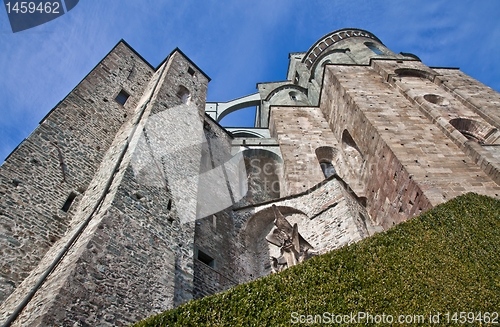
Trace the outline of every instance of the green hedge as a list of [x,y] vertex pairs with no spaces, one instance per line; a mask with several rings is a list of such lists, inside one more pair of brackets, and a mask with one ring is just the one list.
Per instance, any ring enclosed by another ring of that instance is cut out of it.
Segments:
[[[359,312],[369,313],[375,323],[383,318],[387,322],[391,314],[395,324],[401,315],[407,316],[424,315],[425,325],[429,324],[429,314],[441,313],[440,325],[449,321],[443,313],[450,312],[449,319],[451,324],[454,311],[460,313],[455,317],[459,323],[461,312],[476,312],[475,318],[483,318],[484,312],[500,312],[500,201],[471,193],[454,199],[389,230],[354,244],[312,259],[277,274],[235,287],[223,293],[191,302],[140,322],[132,326],[291,326],[292,321],[314,319],[306,315],[321,315],[323,323],[328,322],[327,317],[340,319],[335,315],[355,315]],[[355,322],[366,323],[367,318]],[[494,313],[488,319],[494,319]]]

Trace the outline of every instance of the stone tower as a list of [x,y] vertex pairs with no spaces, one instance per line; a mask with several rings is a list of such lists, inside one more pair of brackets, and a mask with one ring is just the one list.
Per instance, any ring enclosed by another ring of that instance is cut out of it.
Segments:
[[[287,268],[314,255],[325,253],[384,230],[459,195],[470,192],[500,197],[500,94],[454,68],[428,68],[413,54],[391,52],[375,35],[361,29],[342,29],[321,37],[307,52],[291,53],[286,81],[256,84],[258,92],[229,102],[205,103],[208,77],[177,48],[155,69],[122,40],[40,123],[36,130],[15,149],[0,168],[0,322],[18,326],[70,325],[75,326],[123,326],[196,298],[200,298]],[[239,109],[256,106],[255,128],[223,128],[218,123],[224,116]]]

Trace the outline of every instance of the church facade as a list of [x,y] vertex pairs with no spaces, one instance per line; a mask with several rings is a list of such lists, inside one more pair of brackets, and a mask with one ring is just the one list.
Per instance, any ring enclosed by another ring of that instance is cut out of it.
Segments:
[[[341,29],[323,36],[306,52],[290,53],[286,80],[257,84],[257,93],[227,102],[205,102],[209,77],[177,48],[156,69],[122,40],[40,123],[38,127],[9,156],[0,168],[0,323],[15,326],[124,326],[185,303],[288,268],[310,258],[339,248],[388,229],[458,195],[472,192],[500,198],[500,94],[454,68],[428,67],[414,54],[392,52],[372,33],[359,29]],[[254,128],[223,128],[218,122],[227,114],[246,107],[256,107]]]

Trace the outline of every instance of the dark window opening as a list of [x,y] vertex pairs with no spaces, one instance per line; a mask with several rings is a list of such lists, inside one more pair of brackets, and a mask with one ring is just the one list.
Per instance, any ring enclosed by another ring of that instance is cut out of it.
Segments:
[[450,124],[454,127],[468,139],[482,144],[486,143],[486,139],[490,136],[497,131],[497,129],[485,124],[474,120],[462,118],[456,118],[449,121]]
[[195,72],[194,69],[193,69],[190,67],[189,67],[187,72],[192,76],[194,76]]
[[215,263],[214,259],[207,254],[200,250],[198,250],[198,252],[197,259],[203,263],[213,268],[215,264]]
[[331,162],[325,161],[320,163],[321,168],[325,178],[327,178],[335,174],[336,172]]
[[406,68],[399,68],[395,70],[396,74],[401,77],[415,77],[424,78],[428,79],[432,81],[433,79],[434,78],[427,73],[423,71],[418,69]]
[[297,101],[297,93],[293,91],[289,92],[289,94],[290,98],[294,101]]
[[297,85],[298,83],[299,85],[300,76],[297,71],[295,75],[294,81],[293,83]]
[[77,195],[76,193],[72,192],[71,192],[66,201],[61,209],[63,211],[67,213],[70,207]]
[[122,89],[115,99],[116,101],[122,105],[124,105],[127,100],[128,99],[130,95],[126,92],[123,90]]
[[168,202],[167,206],[167,210],[169,210],[170,212],[172,205],[172,199],[169,199]]
[[180,85],[178,90],[177,95],[181,100],[182,102],[186,104],[189,102],[190,98],[190,94],[189,90],[185,87],[181,85]]
[[365,45],[376,54],[379,55],[385,54],[373,43],[371,42],[366,42]]

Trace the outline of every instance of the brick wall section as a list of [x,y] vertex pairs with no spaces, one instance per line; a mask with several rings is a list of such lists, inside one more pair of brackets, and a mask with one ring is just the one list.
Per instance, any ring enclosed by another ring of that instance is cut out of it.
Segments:
[[[232,241],[233,221],[229,209],[221,207],[219,212],[197,220],[195,228],[195,247],[212,257],[215,261],[215,267],[212,269],[195,259],[194,264],[194,298],[199,298],[226,290],[235,284],[223,276],[232,276],[234,273],[234,245]],[[232,137],[224,131],[211,119],[207,118],[204,123],[204,132],[207,142],[207,146],[202,159],[203,164],[201,168],[202,172],[207,172],[224,164],[231,159],[231,145]],[[199,190],[199,192],[204,192],[210,194],[216,192],[223,193],[229,196],[230,185],[221,183],[219,186],[225,189],[217,190],[213,188]],[[206,205],[211,205],[205,203],[199,199],[197,205],[199,207]],[[211,200],[216,201],[215,193]]]
[[441,86],[452,94],[464,104],[481,115],[490,123],[500,129],[500,117],[499,113],[500,107],[500,94],[489,87],[483,84],[462,72],[456,69],[434,68],[433,70],[440,74],[436,83],[441,84]]
[[194,298],[198,299],[218,293],[225,291],[238,284],[221,274],[217,269],[213,269],[205,264],[195,259],[194,266],[195,271],[194,284]]
[[[449,123],[453,118],[470,119],[484,127],[488,131],[494,129],[494,126],[490,124],[478,114],[478,110],[474,110],[470,105],[465,105],[446,90],[440,82],[442,76],[436,75],[434,80],[438,82],[438,85],[427,78],[411,77],[396,77],[390,79],[390,84],[404,96],[428,118],[449,138],[466,154],[491,178],[500,186],[500,161],[491,152],[498,146],[481,146],[474,141],[468,139]],[[419,62],[409,62],[402,64],[395,61],[378,61],[374,63],[374,68],[385,76],[389,75],[394,75],[397,69],[403,67],[409,67],[423,71],[430,70],[426,66]],[[435,104],[425,99],[425,95],[439,95],[441,103]],[[500,137],[499,133],[497,132],[487,139],[494,139]],[[437,74],[433,70],[432,74]]]
[[[191,131],[191,126],[195,126],[195,133],[199,134],[200,140],[203,133],[203,122],[205,118],[204,112],[207,87],[209,79],[179,51],[174,51],[170,57],[171,66],[166,70],[164,78],[165,82],[161,84],[155,103],[151,111],[151,123],[156,117],[161,117],[164,124],[168,121],[166,128],[155,127],[160,134],[150,134],[151,128],[147,127],[148,137],[159,140],[161,144],[169,148],[168,154],[158,157],[157,160],[165,172],[169,189],[178,191],[182,196],[184,200],[192,204],[192,209],[188,215],[184,217],[179,226],[176,254],[176,268],[174,306],[182,304],[193,298],[193,282],[194,270],[193,266],[196,211],[196,203],[198,195],[197,185],[186,185],[182,184],[186,177],[196,177],[199,173],[203,144],[186,144],[187,140],[183,140],[178,137],[183,134],[178,129],[184,129],[184,133]],[[190,105],[197,107],[197,112],[176,110],[185,106],[178,94],[180,85],[186,88],[190,91]],[[196,71],[192,77],[188,72],[189,68]],[[179,126],[189,126],[184,128]]]
[[[105,185],[112,175],[118,159],[125,146],[124,142],[129,136],[134,123],[138,119],[142,105],[149,96],[153,88],[154,83],[158,78],[158,74],[152,77],[153,83],[148,83],[146,95],[141,97],[140,101],[128,120],[119,129],[113,142],[106,153],[102,162],[83,197],[76,207],[67,232],[61,239],[54,244],[31,273],[1,306],[0,311],[3,322],[7,317],[21,301],[38,280],[39,276],[43,274],[75,233],[84,220],[89,216],[104,191]],[[71,307],[71,300],[60,298],[64,285],[71,286],[64,283],[73,276],[74,269],[78,267],[78,263],[84,251],[92,251],[92,246],[87,250],[87,246],[95,234],[113,200],[114,196],[118,190],[119,182],[126,170],[122,168],[115,177],[114,182],[103,202],[100,211],[94,215],[89,225],[72,248],[38,291],[14,324],[19,326],[28,325],[33,326],[50,324],[45,319],[57,320],[65,317],[65,310],[61,310],[58,302],[64,303]],[[83,297],[82,292],[74,292],[78,296]],[[52,312],[54,305],[58,309],[56,313]],[[91,287],[93,283],[87,283],[86,287]],[[84,269],[79,272],[84,273],[88,269]]]
[[[120,42],[91,72],[73,91],[52,110],[30,136],[14,151],[0,168],[0,255],[2,259],[0,274],[0,304],[15,289],[38,263],[47,251],[66,231],[75,207],[99,166],[117,131],[135,106],[154,70],[124,43]],[[124,107],[113,100],[122,88],[131,95]],[[78,195],[69,212],[61,211],[63,205],[71,192]],[[59,149],[64,163],[64,178],[61,169]]]
[[277,137],[282,155],[283,161],[283,170],[284,178],[281,187],[281,196],[303,192],[324,179],[315,151],[317,147],[326,146],[335,146],[337,142],[332,133],[319,108],[311,107],[285,107],[273,106],[271,109],[270,128],[273,134]]

